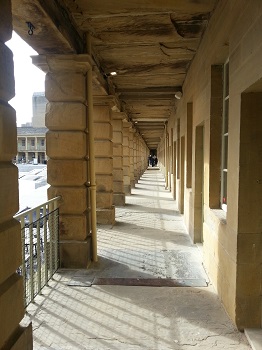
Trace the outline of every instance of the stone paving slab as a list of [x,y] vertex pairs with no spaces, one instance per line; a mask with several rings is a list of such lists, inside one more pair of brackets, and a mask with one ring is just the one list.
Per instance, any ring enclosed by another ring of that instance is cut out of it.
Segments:
[[35,304],[31,304],[28,311],[33,321],[34,337],[34,349],[51,349],[55,350],[84,349],[95,350],[102,349],[139,350],[146,349],[150,350],[187,349],[197,348],[204,349],[234,349],[245,350],[250,349],[244,334],[237,331],[230,322],[211,286],[204,288],[169,288],[110,286],[72,287],[66,286],[70,276],[57,273],[49,288],[45,288],[42,296],[37,296]]
[[[36,297],[36,302],[28,307],[28,316],[33,320],[34,349],[75,350],[83,349],[96,350],[138,350],[201,349],[227,349],[246,350],[250,347],[244,334],[239,332],[231,323],[209,281],[202,264],[201,250],[191,242],[184,225],[169,191],[165,190],[163,177],[159,170],[146,171],[130,195],[126,197],[127,205],[122,208],[116,208],[116,223],[115,227],[105,226],[98,226],[98,250],[99,262],[91,266],[89,270],[59,270],[47,287],[43,288],[43,294]],[[97,285],[93,283],[96,278],[114,280],[118,278],[131,280],[138,278],[146,283],[151,279],[178,280],[204,281],[205,287],[164,287],[112,285]]]

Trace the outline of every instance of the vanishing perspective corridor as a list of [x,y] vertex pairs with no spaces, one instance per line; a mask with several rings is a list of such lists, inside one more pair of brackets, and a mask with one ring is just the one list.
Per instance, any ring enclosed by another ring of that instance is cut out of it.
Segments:
[[147,349],[190,349],[194,347],[202,349],[235,349],[239,350],[250,349],[244,334],[239,332],[232,324],[225,312],[202,266],[201,247],[192,244],[184,226],[183,219],[176,209],[176,204],[170,192],[165,189],[165,183],[162,173],[156,168],[148,168],[136,185],[130,196],[126,196],[126,206],[116,208],[116,224],[112,226],[98,226],[98,251],[99,261],[87,270],[60,269],[49,284],[27,309],[27,315],[33,322],[34,349],[68,350],[73,349],[113,350],[122,349],[126,350]]

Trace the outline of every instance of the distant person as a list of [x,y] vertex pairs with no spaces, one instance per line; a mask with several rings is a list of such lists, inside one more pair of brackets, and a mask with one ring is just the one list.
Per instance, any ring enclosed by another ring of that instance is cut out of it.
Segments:
[[156,158],[155,154],[152,158],[152,166],[153,168],[156,164]]
[[151,153],[148,158],[148,166],[150,166],[151,165],[152,167],[152,158]]
[[155,158],[155,163],[156,167],[158,163],[158,158],[156,156]]

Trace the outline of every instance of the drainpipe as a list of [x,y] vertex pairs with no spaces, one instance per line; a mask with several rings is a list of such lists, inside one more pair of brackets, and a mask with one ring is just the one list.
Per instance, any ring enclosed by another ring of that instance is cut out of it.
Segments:
[[165,177],[166,187],[165,187],[167,190],[168,186],[168,137],[167,126],[167,122],[165,125]]
[[[97,222],[96,213],[96,188],[95,165],[94,142],[94,122],[93,103],[92,80],[92,66],[87,72],[87,95],[88,113],[87,117],[88,123],[87,122],[89,135],[88,139],[89,153],[89,160],[90,182],[90,190],[91,212],[91,222],[92,244],[92,258],[94,262],[98,262],[97,251],[97,233],[96,220]],[[87,54],[91,55],[91,37],[88,32],[86,38],[87,43],[86,44]]]

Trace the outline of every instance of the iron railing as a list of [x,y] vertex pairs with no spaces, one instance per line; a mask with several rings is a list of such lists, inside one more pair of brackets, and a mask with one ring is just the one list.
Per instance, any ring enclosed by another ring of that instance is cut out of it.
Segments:
[[58,201],[61,197],[56,197],[34,208],[27,208],[13,217],[21,222],[22,255],[22,264],[17,271],[18,274],[22,275],[24,284],[24,300],[25,308],[30,302],[34,301],[35,296],[40,293],[41,289],[46,285],[59,267],[59,239],[59,214]]

